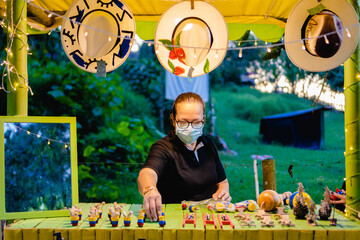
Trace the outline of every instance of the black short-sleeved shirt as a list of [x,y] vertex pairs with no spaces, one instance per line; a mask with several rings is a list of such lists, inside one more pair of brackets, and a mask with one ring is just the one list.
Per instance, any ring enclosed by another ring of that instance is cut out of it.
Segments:
[[199,162],[196,158],[194,151],[189,150],[179,138],[175,134],[172,129],[169,134],[152,145],[143,168],[151,168],[157,173],[158,177],[157,187],[162,197],[162,203],[179,203],[183,200],[190,200],[197,201],[211,198],[216,189],[216,184],[226,179],[226,175],[223,167],[220,161],[215,145],[211,139],[203,135],[197,141],[197,145],[204,145],[197,149]]

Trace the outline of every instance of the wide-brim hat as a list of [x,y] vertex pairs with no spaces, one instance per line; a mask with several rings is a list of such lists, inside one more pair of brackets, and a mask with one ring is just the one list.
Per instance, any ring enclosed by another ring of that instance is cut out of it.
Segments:
[[[352,5],[346,0],[323,0],[319,2],[318,0],[300,0],[293,9],[288,17],[285,29],[285,46],[286,52],[290,60],[298,67],[307,71],[318,72],[327,71],[337,67],[350,57],[357,46],[359,35],[358,17]],[[321,13],[329,13],[334,16],[333,22],[317,22],[313,18],[311,23],[308,22],[312,17],[309,12],[315,13],[320,11],[319,15],[325,15]],[[306,24],[311,24],[315,26],[323,25],[323,29],[317,32],[315,37],[311,37],[303,41],[307,34],[303,31],[311,31],[312,26]],[[326,53],[328,47],[329,56],[314,54],[312,49],[308,48],[308,41],[315,41],[313,45],[318,44],[317,48]],[[329,32],[324,28],[329,28],[331,24],[335,27]],[[337,39],[336,42],[331,42],[333,38]],[[338,21],[340,19],[340,25]]]
[[227,25],[224,18],[218,10],[209,3],[198,1],[194,1],[194,7],[192,10],[190,1],[185,1],[174,5],[164,12],[157,25],[155,36],[155,52],[160,62],[165,69],[176,75],[183,77],[194,77],[203,75],[215,69],[222,61],[227,51],[228,39],[228,32]]
[[90,1],[76,0],[69,8],[62,23],[61,34],[62,45],[69,59],[78,67],[88,72],[97,73],[97,62],[104,61],[106,65],[106,72],[112,71],[121,65],[125,61],[129,54],[131,49],[132,43],[135,37],[135,22],[133,14],[126,4],[120,0],[104,3],[101,1]]

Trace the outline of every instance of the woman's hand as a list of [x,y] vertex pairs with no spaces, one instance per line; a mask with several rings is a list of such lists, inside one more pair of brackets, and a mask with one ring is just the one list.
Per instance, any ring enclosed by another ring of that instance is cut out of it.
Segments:
[[333,195],[339,199],[340,200],[330,200],[330,203],[333,204],[345,204],[346,202],[346,195],[344,194],[339,194],[334,192]]
[[224,201],[230,202],[232,199],[229,192],[229,186],[228,181],[226,178],[225,180],[217,184],[217,190],[212,196],[213,199],[216,200],[220,199]]
[[148,217],[149,217],[150,221],[157,221],[158,215],[159,217],[162,213],[162,201],[161,196],[157,189],[155,188],[144,194],[143,203],[144,208]]

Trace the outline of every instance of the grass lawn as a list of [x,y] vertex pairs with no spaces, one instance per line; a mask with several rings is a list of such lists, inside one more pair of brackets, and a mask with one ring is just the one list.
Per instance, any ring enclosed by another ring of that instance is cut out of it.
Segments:
[[[253,154],[260,155],[273,155],[276,161],[276,172],[277,192],[281,193],[287,191],[297,191],[297,182],[302,182],[306,192],[310,194],[316,204],[320,204],[326,185],[332,190],[341,188],[345,172],[344,147],[345,143],[344,130],[344,116],[343,112],[329,111],[324,111],[325,143],[323,148],[319,150],[302,149],[279,145],[270,145],[262,144],[259,130],[261,117],[278,113],[311,108],[312,102],[289,94],[267,94],[247,87],[241,88],[217,88],[213,87],[212,96],[215,108],[216,122],[216,134],[223,138],[230,149],[238,152],[236,156],[220,152],[220,157],[224,165],[230,185],[230,192],[234,202],[250,199],[255,199],[255,190],[253,160],[249,157]],[[262,190],[262,171],[261,162],[258,162],[260,193]],[[293,181],[288,172],[289,164],[293,164]]]

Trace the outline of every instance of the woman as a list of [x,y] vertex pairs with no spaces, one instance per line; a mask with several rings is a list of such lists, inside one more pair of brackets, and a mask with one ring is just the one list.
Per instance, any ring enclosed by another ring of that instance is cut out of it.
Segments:
[[197,201],[212,198],[216,200],[221,199],[225,201],[231,201],[229,190],[229,186],[224,169],[221,163],[215,146],[211,139],[203,135],[203,128],[205,121],[205,104],[199,95],[191,92],[187,92],[178,96],[173,105],[173,112],[170,117],[171,117],[173,128],[167,136],[157,141],[150,149],[148,156],[142,169],[139,174],[138,183],[139,192],[144,196],[143,204],[147,214],[151,220],[156,220],[158,215],[162,210],[162,203],[179,203],[183,200],[188,200]]

